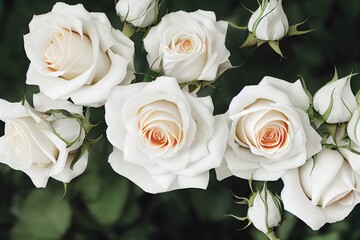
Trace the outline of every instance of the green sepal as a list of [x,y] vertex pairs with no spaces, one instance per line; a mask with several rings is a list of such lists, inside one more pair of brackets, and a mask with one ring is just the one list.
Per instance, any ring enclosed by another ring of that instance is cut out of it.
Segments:
[[213,83],[214,81],[209,82],[208,84],[204,83],[204,86],[203,83],[199,80],[196,79],[194,80],[182,83],[179,84],[179,85],[181,89],[185,87],[186,86],[190,87],[189,88],[189,91],[190,93],[194,91],[201,89],[199,88],[204,88],[209,85]]
[[325,125],[327,129],[333,138],[334,140],[337,132],[337,128],[338,128],[337,124],[327,124]]
[[360,152],[355,150],[351,147],[351,142],[349,141],[348,140],[348,144],[342,146],[338,146],[338,148],[341,148],[346,149],[350,151],[355,154],[360,155]]
[[332,92],[330,101],[327,109],[322,116],[325,121],[328,119],[331,113],[333,106],[333,104],[335,88],[334,88]]
[[334,66],[334,75],[332,79],[328,82],[324,85],[328,85],[338,80],[338,74],[336,66]]
[[223,216],[226,217],[230,217],[234,218],[239,221],[246,221],[246,220],[248,221],[247,225],[240,229],[241,230],[243,230],[250,226],[252,223],[252,222],[247,216],[243,217],[236,216],[232,214],[227,214]]
[[249,32],[247,37],[245,41],[240,47],[240,48],[249,47],[255,45],[257,45],[257,40],[254,35],[250,32]]
[[334,144],[323,143],[322,146],[324,148],[333,150],[337,150],[338,148],[339,147]]
[[279,240],[281,239],[277,238],[274,231],[272,231],[267,233],[266,232],[266,236],[267,236],[269,240]]
[[301,82],[303,88],[310,101],[311,103],[313,99],[312,95],[308,89],[306,83],[304,79],[301,75],[298,75],[299,78]]
[[241,3],[242,7],[248,11],[252,14],[254,13],[254,11],[246,7],[243,3],[242,1]]
[[312,105],[307,109],[307,113],[310,120],[310,122],[315,129],[321,128],[320,127],[325,121],[321,115],[314,109],[313,105]]
[[52,109],[46,112],[45,113],[45,114],[49,114],[60,113],[69,118],[75,118],[82,119],[86,118],[82,115],[74,113],[72,113],[66,110],[62,109]]
[[303,35],[309,33],[316,30],[313,29],[300,31],[296,28],[299,26],[303,24],[307,21],[307,19],[305,20],[304,21],[290,26],[288,31],[285,36],[286,37],[294,36],[299,35]]
[[228,25],[233,28],[235,29],[242,30],[248,30],[248,27],[247,26],[243,27],[245,26],[240,26],[230,21],[227,21]]
[[136,31],[136,29],[131,23],[125,22],[124,22],[123,26],[122,33],[129,38],[131,38]]
[[311,171],[310,172],[310,176],[315,168],[317,161],[317,155],[314,155],[313,158],[313,165]]
[[[68,118],[72,118],[77,120],[82,127],[81,131],[84,129],[86,134],[88,134],[91,130],[94,127],[98,125],[99,124],[96,124],[94,125],[89,122],[90,112],[89,108],[88,107],[85,111],[85,116],[84,116],[80,114],[72,113],[66,110],[62,109],[52,109],[46,112],[46,114],[61,114]],[[64,139],[53,129],[52,129],[54,134],[60,139],[66,143],[67,147],[69,147],[71,146],[78,141],[81,135],[81,132],[79,134],[78,138],[71,142],[69,142]]]
[[64,199],[65,195],[66,197],[68,187],[68,183],[63,182],[64,192],[60,200]]
[[268,41],[264,40],[257,39],[256,46],[258,47],[262,45]]
[[278,54],[283,58],[287,58],[283,56],[285,55],[283,55],[279,45],[279,41],[268,41],[269,46]]
[[227,214],[223,216],[226,217],[231,217],[236,219],[240,221],[244,221],[249,219],[248,218],[247,216],[243,217],[236,216],[232,214]]
[[84,142],[80,148],[78,150],[74,158],[71,163],[70,168],[72,171],[75,164],[76,164],[83,155],[87,149],[88,150],[91,146],[93,144],[94,144],[99,141],[102,137],[102,135],[95,139],[92,139],[86,138]]

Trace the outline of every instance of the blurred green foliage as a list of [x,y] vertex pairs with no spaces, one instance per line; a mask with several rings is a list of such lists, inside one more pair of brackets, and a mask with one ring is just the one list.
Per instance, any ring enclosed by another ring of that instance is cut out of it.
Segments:
[[[247,182],[234,177],[218,182],[212,171],[208,190],[189,189],[154,195],[145,193],[132,183],[116,174],[107,163],[107,158],[111,150],[110,145],[104,138],[92,147],[88,168],[85,173],[71,182],[68,187],[67,195],[62,199],[63,187],[61,183],[51,180],[46,189],[35,189],[28,177],[21,172],[14,171],[4,165],[0,165],[0,239],[61,239],[90,240],[105,239],[144,240],[151,239],[194,240],[267,239],[264,235],[251,226],[245,230],[237,231],[247,224],[223,216],[229,213],[237,215],[246,215],[246,209],[234,203],[232,194],[247,196],[249,191]],[[359,51],[360,36],[360,0],[339,1],[333,0],[306,0],[302,1],[283,1],[283,5],[291,25],[308,19],[303,28],[315,29],[315,31],[303,37],[292,37],[280,42],[283,52],[287,58],[282,59],[266,45],[257,48],[239,49],[247,34],[229,27],[226,45],[231,52],[232,63],[241,67],[229,70],[211,87],[207,91],[214,97],[215,113],[224,113],[231,100],[245,85],[257,84],[266,74],[293,82],[301,75],[306,80],[309,90],[313,93],[331,79],[335,65],[341,77],[352,72],[360,72]],[[28,32],[28,24],[34,14],[41,14],[50,11],[55,0],[0,0],[0,97],[9,101],[19,101],[24,93],[30,100],[32,93],[38,91],[36,87],[25,86],[26,71],[29,63],[24,52],[22,36]],[[320,231],[314,232],[302,222],[290,214],[285,214],[285,222],[277,229],[280,239],[331,240],[347,239],[351,240],[360,239],[360,210],[357,206],[347,219],[338,223],[324,226]],[[218,19],[227,20],[245,26],[250,14],[241,4],[255,11],[257,4],[255,0],[203,0],[165,0],[163,7],[165,12],[181,10],[192,11],[199,9],[215,11]],[[114,1],[80,0],[89,11],[105,12],[115,28],[120,28],[121,24],[115,13]],[[135,62],[137,70],[142,71],[148,67],[141,46],[141,36],[134,36],[137,47]],[[92,110],[92,122],[101,122],[94,135],[104,134],[103,108]],[[360,87],[360,76],[355,76],[352,81],[353,92],[357,92]],[[281,190],[281,183],[273,184],[276,189]],[[3,134],[3,124],[0,123],[0,134]],[[65,2],[72,4],[79,2],[71,0]]]

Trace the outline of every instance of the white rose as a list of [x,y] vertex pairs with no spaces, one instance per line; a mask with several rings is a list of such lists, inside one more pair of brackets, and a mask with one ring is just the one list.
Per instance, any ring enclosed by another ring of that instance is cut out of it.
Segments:
[[360,201],[359,190],[360,179],[358,174],[352,170],[350,166],[340,153],[334,150],[324,149],[317,155],[316,160],[310,159],[301,168],[288,171],[282,178],[284,183],[284,188],[281,195],[285,210],[290,212],[302,220],[314,230],[318,230],[326,223],[332,223],[343,220],[352,210],[355,206]]
[[144,40],[144,49],[148,52],[147,59],[152,70],[161,72],[163,75],[177,78],[179,83],[195,80],[200,80],[213,81],[222,73],[231,67],[229,60],[230,52],[226,49],[225,42],[228,23],[223,21],[216,21],[215,13],[206,11],[198,10],[199,11],[189,13],[181,11],[171,13],[164,16],[159,24],[151,29]]
[[52,100],[42,94],[38,94],[33,97],[35,109],[31,108],[26,102],[24,106],[19,103],[10,103],[4,100],[0,99],[0,119],[5,122],[5,135],[0,138],[0,162],[6,164],[16,170],[24,171],[31,179],[36,187],[45,187],[49,177],[68,183],[75,177],[81,174],[86,168],[88,156],[87,150],[71,169],[71,165],[77,153],[77,149],[82,145],[85,135],[80,123],[75,119],[70,119],[60,114],[52,114],[44,113],[52,109],[62,109],[75,114],[82,114],[82,107],[74,105],[64,100]]
[[289,169],[296,168],[304,164],[306,160],[321,150],[321,138],[311,126],[306,111],[309,106],[309,100],[300,82],[291,83],[278,79],[270,77],[265,77],[257,86],[247,86],[231,101],[228,112],[226,114],[230,128],[230,132],[228,140],[228,145],[225,155],[225,160],[222,165],[217,171],[217,176],[219,180],[232,175],[247,179],[253,178],[255,180],[268,181],[277,180]]
[[288,20],[282,6],[282,0],[265,0],[259,7],[252,15],[248,23],[248,30],[253,33],[256,38],[262,40],[269,41],[279,40],[283,38],[287,33],[289,29],[289,25]]
[[355,97],[351,90],[350,81],[352,75],[348,76],[328,83],[317,91],[314,96],[313,103],[315,110],[321,114],[324,119],[327,123],[335,123],[348,122],[350,119],[357,106],[356,98]]
[[116,5],[116,11],[124,21],[130,23],[136,27],[144,28],[149,26],[154,23],[156,16],[156,11],[155,7],[157,3],[157,0],[119,0]]
[[184,188],[206,188],[209,180],[209,169],[218,167],[221,163],[226,146],[226,140],[228,132],[225,118],[212,116],[213,105],[210,97],[198,98],[180,90],[179,86],[175,78],[165,77],[159,77],[154,82],[133,84],[128,86],[114,88],[105,106],[105,117],[108,127],[106,132],[108,138],[114,149],[109,158],[109,162],[114,170],[119,174],[131,180],[145,191],[151,193],[159,193]]
[[271,230],[280,224],[282,218],[281,215],[281,204],[279,199],[275,196],[273,196],[271,192],[264,186],[261,192],[256,193],[253,204],[248,210],[248,217],[256,228],[266,234],[267,233],[273,231]]
[[28,57],[31,61],[27,75],[27,84],[39,86],[41,92],[53,99],[64,99],[71,98],[77,105],[99,106],[103,105],[107,98],[111,89],[118,84],[129,84],[133,78],[133,61],[134,49],[133,42],[119,31],[112,28],[108,19],[103,13],[90,13],[80,4],[72,6],[62,3],[56,3],[51,12],[33,17],[29,25],[30,33],[24,36],[25,50]]

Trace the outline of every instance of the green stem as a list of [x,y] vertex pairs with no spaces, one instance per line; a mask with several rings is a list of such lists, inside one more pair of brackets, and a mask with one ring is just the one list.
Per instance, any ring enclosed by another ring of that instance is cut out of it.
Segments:
[[277,238],[274,231],[272,231],[267,233],[266,232],[266,236],[271,240],[281,240]]
[[125,35],[130,38],[131,38],[131,37],[135,32],[135,27],[133,25],[126,22],[124,22],[123,30],[122,31],[124,34]]

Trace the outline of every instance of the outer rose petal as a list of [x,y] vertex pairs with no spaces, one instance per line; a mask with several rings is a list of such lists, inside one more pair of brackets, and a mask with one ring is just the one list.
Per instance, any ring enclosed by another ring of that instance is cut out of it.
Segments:
[[152,175],[147,172],[142,166],[131,163],[125,161],[123,157],[123,153],[115,148],[109,157],[109,162],[114,171],[130,180],[140,187],[145,191],[151,193],[158,193],[166,191],[160,184],[153,179]]
[[310,102],[309,98],[306,94],[300,80],[298,80],[294,83],[290,83],[286,81],[271,77],[267,76],[265,76],[258,85],[269,85],[287,94],[288,97],[292,104],[292,105],[305,111],[310,107]]
[[85,151],[81,158],[77,161],[73,167],[73,169],[70,168],[72,161],[75,155],[69,155],[69,156],[64,167],[64,170],[57,174],[50,176],[53,178],[57,180],[65,183],[69,183],[72,179],[78,176],[84,172],[87,166],[89,153],[87,152],[89,151]]
[[204,172],[204,169],[210,169],[219,167],[223,159],[223,157],[226,147],[226,141],[228,134],[228,128],[224,116],[220,115],[215,117],[214,131],[214,135],[209,142],[207,146],[210,151],[210,155],[196,161],[180,172],[180,174],[185,176],[194,177],[199,174]]

